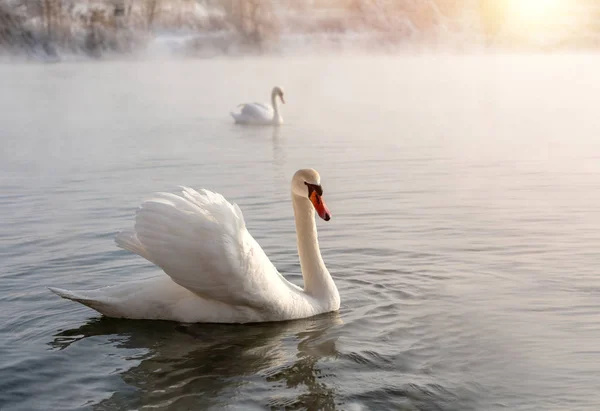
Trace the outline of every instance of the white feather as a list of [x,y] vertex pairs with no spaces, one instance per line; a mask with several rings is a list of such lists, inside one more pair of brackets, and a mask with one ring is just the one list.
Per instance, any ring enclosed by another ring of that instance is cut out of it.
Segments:
[[242,104],[240,113],[231,113],[237,123],[244,124],[272,124],[273,122],[274,112],[273,107],[267,104],[257,103],[249,103],[245,104]]
[[[177,193],[159,193],[153,198],[143,203],[136,215],[135,236],[118,234],[117,243],[151,261],[160,267],[177,283],[202,297],[218,300],[228,304],[262,307],[273,303],[270,297],[287,288],[281,277],[260,246],[248,232],[240,209],[226,201],[221,195],[205,190],[198,192],[188,187],[181,187],[182,191]],[[133,237],[139,242],[129,245]]]

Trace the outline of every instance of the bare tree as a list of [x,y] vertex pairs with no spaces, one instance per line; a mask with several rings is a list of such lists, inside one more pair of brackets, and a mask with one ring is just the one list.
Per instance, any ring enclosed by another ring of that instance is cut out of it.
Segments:
[[261,46],[278,35],[279,28],[276,19],[272,0],[224,0],[224,7],[228,21],[243,39],[250,44],[257,46]]
[[34,43],[32,34],[29,30],[25,28],[25,18],[21,15],[15,12],[15,10],[6,3],[0,3],[0,46],[8,48],[16,48],[23,47],[30,49]]
[[157,15],[159,3],[159,0],[146,0],[146,25],[149,29],[153,27],[154,22]]

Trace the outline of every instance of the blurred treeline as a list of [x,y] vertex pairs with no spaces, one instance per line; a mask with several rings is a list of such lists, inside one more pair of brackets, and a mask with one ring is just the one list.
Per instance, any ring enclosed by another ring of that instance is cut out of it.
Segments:
[[[85,53],[94,56],[109,52],[130,52],[143,49],[151,40],[162,34],[186,34],[190,40],[187,45],[191,50],[211,47],[226,51],[233,47],[245,49],[265,49],[277,44],[283,36],[305,35],[343,35],[349,33],[369,33],[371,41],[385,44],[449,38],[493,44],[500,37],[507,18],[505,0],[0,0],[0,51],[33,54]],[[600,33],[600,0],[572,0],[573,4],[586,8],[585,33]]]

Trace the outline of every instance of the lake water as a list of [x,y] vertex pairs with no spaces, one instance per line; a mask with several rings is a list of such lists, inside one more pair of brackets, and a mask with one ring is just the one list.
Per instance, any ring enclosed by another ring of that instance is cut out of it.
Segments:
[[[454,56],[435,54],[415,56],[341,56],[1,65],[0,122],[0,410],[224,409],[471,410],[597,410],[600,405],[600,114],[600,55],[523,55]],[[114,233],[132,226],[136,207],[154,191],[169,190],[180,184],[216,190],[241,206],[249,229],[281,272],[298,285],[301,281],[288,183],[296,169],[314,166],[320,173],[332,220],[318,223],[322,255],[340,290],[342,305],[340,313],[288,323],[249,325],[211,325],[105,319],[89,308],[53,296],[45,287],[89,289],[160,274],[159,268],[113,245]],[[228,112],[241,102],[268,100],[272,85],[285,87],[284,125],[280,129],[234,126]]]

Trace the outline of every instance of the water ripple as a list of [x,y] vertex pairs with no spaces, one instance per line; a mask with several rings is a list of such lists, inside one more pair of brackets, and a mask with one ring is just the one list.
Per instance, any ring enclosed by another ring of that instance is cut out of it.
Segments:
[[[600,320],[599,313],[600,175],[598,122],[596,97],[590,91],[598,81],[598,58],[582,55],[566,57],[463,56],[339,57],[158,62],[0,66],[7,85],[0,95],[0,107],[19,107],[0,115],[8,149],[0,151],[0,359],[0,408],[4,410],[223,409],[472,410],[596,410],[598,405]],[[45,287],[93,288],[160,274],[160,269],[114,245],[114,234],[133,225],[136,207],[154,192],[174,189],[180,184],[216,190],[241,206],[248,228],[281,272],[301,286],[288,179],[298,167],[318,168],[333,219],[317,222],[322,255],[343,297],[340,313],[301,321],[243,326],[197,325],[107,319],[82,306],[55,298]],[[247,129],[230,124],[227,114],[236,102],[264,93],[273,80],[285,85],[289,95],[283,127]],[[53,84],[49,87],[15,88],[15,84]],[[561,81],[574,72],[578,73],[579,82]]]

